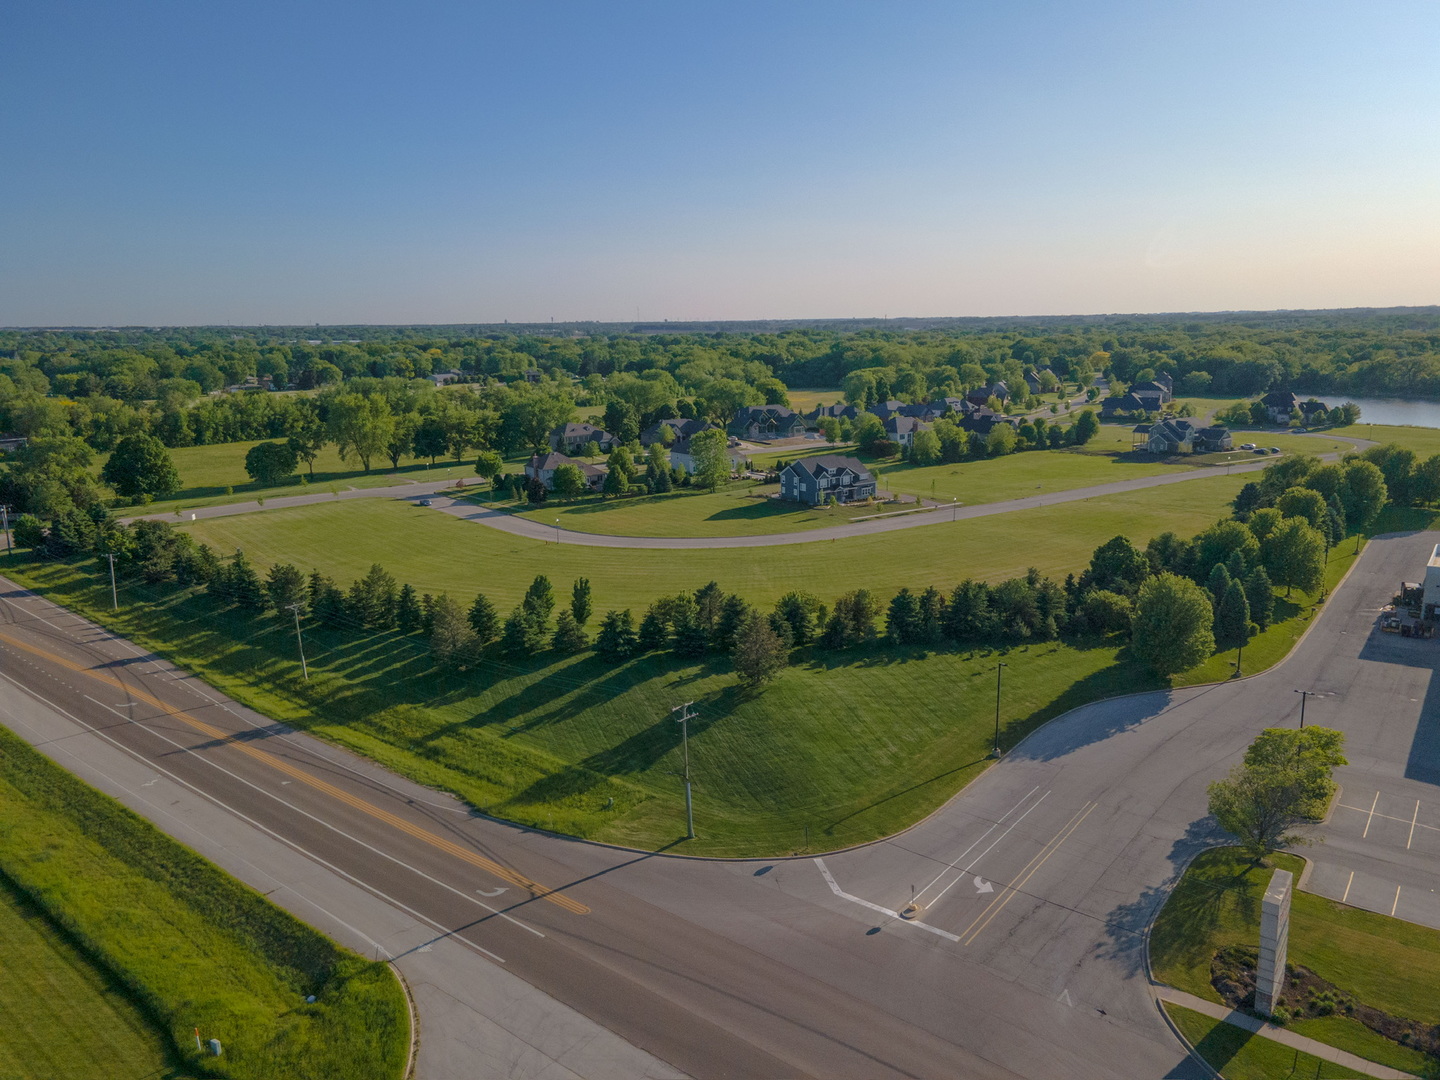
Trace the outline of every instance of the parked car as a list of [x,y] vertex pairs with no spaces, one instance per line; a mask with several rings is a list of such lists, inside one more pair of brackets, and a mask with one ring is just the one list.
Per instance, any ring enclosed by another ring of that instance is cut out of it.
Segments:
[[422,507],[428,507],[432,506],[432,500],[428,498],[419,501],[418,505]]
[[1269,452],[1273,454],[1277,454],[1281,453],[1280,448],[1276,447],[1270,447]]
[[1256,447],[1251,451],[1257,455],[1268,455],[1269,451],[1263,448]]
[[1250,451],[1256,449],[1256,444],[1252,443],[1245,443],[1240,448],[1241,450]]

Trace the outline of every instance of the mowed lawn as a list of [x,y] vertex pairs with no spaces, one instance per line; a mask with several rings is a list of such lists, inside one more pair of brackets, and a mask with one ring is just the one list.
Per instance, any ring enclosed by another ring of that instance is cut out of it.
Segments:
[[551,527],[558,520],[564,529],[605,535],[687,537],[748,535],[797,531],[845,524],[858,517],[874,515],[897,507],[867,506],[817,508],[773,498],[779,485],[742,481],[711,493],[698,489],[682,489],[666,494],[619,499],[586,496],[572,502],[553,500],[537,508],[519,510],[516,515]]
[[[1292,898],[1288,963],[1306,966],[1362,1002],[1395,1015],[1430,1024],[1440,1023],[1440,931],[1348,906],[1299,889]],[[1186,871],[1151,929],[1150,953],[1157,979],[1219,1004],[1221,997],[1210,983],[1210,960],[1219,948],[1230,945],[1254,946],[1258,940],[1261,897],[1275,867],[1290,870],[1298,879],[1304,865],[1299,857],[1283,854],[1271,856],[1272,867],[1255,866],[1235,848],[1219,848],[1200,855]],[[1339,1014],[1290,1022],[1292,1030],[1375,1061],[1418,1074],[1428,1063],[1425,1054],[1382,1038],[1357,1021]]]
[[864,587],[888,597],[900,588],[949,587],[968,577],[996,581],[1024,574],[1030,566],[1058,580],[1085,567],[1096,547],[1120,533],[1141,545],[1165,530],[1189,537],[1229,514],[1229,503],[1246,478],[1219,476],[954,523],[940,519],[914,528],[860,537],[759,548],[692,548],[668,550],[587,547],[527,540],[429,509],[394,500],[350,500],[184,523],[183,529],[225,554],[241,548],[260,565],[290,561],[306,572],[315,567],[347,584],[377,562],[424,593],[447,593],[466,602],[483,591],[505,612],[517,603],[537,573],[563,584],[582,575],[592,580],[597,610],[632,608],[638,614],[656,598],[713,581],[757,604],[770,604],[792,589],[809,590],[828,603],[843,592]]
[[1332,434],[1370,440],[1383,445],[1392,443],[1413,450],[1421,460],[1440,453],[1440,429],[1414,426],[1382,425],[1360,423],[1346,427],[1333,429]]
[[1186,1038],[1208,1064],[1227,1080],[1280,1080],[1285,1077],[1300,1080],[1322,1077],[1326,1080],[1368,1080],[1371,1074],[1357,1072],[1293,1049],[1275,1041],[1180,1006],[1167,1003],[1163,1007]]
[[119,989],[111,984],[39,913],[5,887],[0,885],[0,939],[5,953],[0,969],[0,1080],[39,1078],[46,1080],[89,1080],[102,1074],[115,1080],[135,1080],[171,1075],[164,1039]]
[[[427,461],[403,459],[400,469],[392,469],[388,458],[373,458],[369,474],[362,470],[358,461],[342,462],[334,446],[326,446],[315,460],[313,480],[305,463],[301,462],[297,475],[276,486],[261,486],[251,481],[244,467],[246,452],[260,442],[276,439],[176,448],[169,452],[182,481],[182,490],[172,498],[145,505],[143,513],[167,512],[269,497],[393,485],[414,482],[467,478],[474,480],[473,455],[458,466],[452,458],[440,458],[432,469]],[[108,455],[97,456],[97,472]]]

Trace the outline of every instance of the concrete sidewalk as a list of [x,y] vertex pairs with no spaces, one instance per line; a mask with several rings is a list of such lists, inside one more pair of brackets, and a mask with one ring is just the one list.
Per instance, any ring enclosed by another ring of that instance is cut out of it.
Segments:
[[1383,1080],[1419,1080],[1412,1074],[1375,1063],[1281,1027],[1266,1023],[1253,1016],[1169,987],[1157,987],[1157,995],[1161,1001],[1181,1006],[1215,1019],[1263,1036],[1283,1045],[1352,1070]]

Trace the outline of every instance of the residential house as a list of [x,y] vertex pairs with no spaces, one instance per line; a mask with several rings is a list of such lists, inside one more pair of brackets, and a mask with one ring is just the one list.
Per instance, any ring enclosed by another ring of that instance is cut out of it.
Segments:
[[1101,417],[1109,417],[1119,413],[1160,412],[1168,400],[1162,387],[1151,385],[1149,389],[1132,390],[1124,395],[1107,397],[1101,403]]
[[1298,406],[1302,415],[1302,422],[1307,425],[1322,424],[1327,421],[1330,410],[1323,402],[1313,399],[1301,402]]
[[0,434],[0,452],[7,453],[20,449],[26,446],[28,442],[28,438],[22,435],[11,433]]
[[833,497],[839,502],[846,503],[874,497],[877,489],[875,478],[858,459],[842,455],[822,455],[798,459],[787,465],[780,473],[780,498],[814,506],[823,504]]
[[[690,437],[676,441],[669,449],[669,460],[672,466],[682,466],[690,473],[695,473],[695,459],[692,452]],[[744,451],[732,445],[725,448],[732,473],[743,470],[746,460]]]
[[1138,395],[1145,395],[1158,394],[1161,403],[1169,403],[1173,398],[1173,383],[1168,375],[1162,375],[1155,380],[1138,382],[1131,386],[1130,393]]
[[1194,448],[1196,427],[1191,421],[1183,419],[1166,419],[1149,426],[1144,445],[1144,449],[1159,455],[1168,455],[1191,452]]
[[903,447],[911,447],[915,436],[918,432],[931,429],[931,424],[907,415],[893,415],[884,422],[887,439]]
[[727,429],[730,434],[740,438],[764,441],[800,437],[805,434],[805,422],[803,417],[788,408],[777,405],[742,407]]
[[861,412],[859,408],[852,404],[837,403],[833,405],[822,405],[804,416],[809,427],[818,428],[820,421],[827,418],[832,418],[837,420],[846,419],[852,422],[858,422]]
[[1043,375],[1049,374],[1052,378],[1056,378],[1052,370],[1047,368],[1026,372],[1024,376],[1030,394],[1037,395],[1043,392],[1043,384],[1042,379]]
[[601,451],[607,453],[617,445],[619,441],[616,437],[596,426],[588,423],[567,423],[553,429],[549,435],[549,444],[553,450],[565,453],[577,453],[590,442],[595,442]]
[[878,402],[870,406],[867,411],[884,421],[894,415],[901,414],[906,407],[905,403],[892,399],[882,402]]
[[1292,412],[1299,407],[1299,399],[1294,393],[1286,391],[1273,391],[1260,398],[1261,402],[1269,414],[1272,421],[1278,424],[1288,424]]
[[662,419],[641,433],[641,442],[646,448],[664,440],[663,431],[668,428],[671,433],[671,443],[687,439],[702,431],[716,428],[714,424],[706,420],[697,418],[678,418]]
[[1231,432],[1223,426],[1216,425],[1207,427],[1198,428],[1194,434],[1194,448],[1196,452],[1216,452],[1229,450],[1233,448],[1233,438]]
[[982,407],[973,409],[970,413],[960,417],[957,422],[962,429],[986,437],[995,427],[1004,424],[1018,429],[1018,419]]
[[1011,395],[1004,381],[998,381],[991,386],[981,387],[972,390],[966,395],[968,400],[978,406],[985,406],[991,397],[995,398],[1003,405],[1009,401]]
[[554,489],[554,474],[557,469],[565,465],[573,465],[579,468],[588,487],[593,491],[601,490],[608,469],[602,465],[598,466],[574,459],[557,452],[552,452],[544,455],[533,455],[524,467],[524,474],[528,479],[539,479],[549,491]]
[[447,385],[462,379],[462,373],[454,370],[434,373],[427,378],[438,387]]

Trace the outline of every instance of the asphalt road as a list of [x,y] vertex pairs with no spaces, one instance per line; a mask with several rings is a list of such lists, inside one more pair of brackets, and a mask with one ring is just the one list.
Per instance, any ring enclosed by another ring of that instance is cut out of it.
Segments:
[[[434,927],[428,945],[463,947],[470,977],[483,982],[497,965],[549,996],[572,1026],[588,1021],[621,1037],[653,1074],[665,1065],[695,1077],[1187,1077],[1207,1074],[1182,1052],[1157,1010],[1145,968],[1144,931],[1189,857],[1218,839],[1205,816],[1205,785],[1233,765],[1259,729],[1297,721],[1300,688],[1333,695],[1309,700],[1307,720],[1347,730],[1352,763],[1341,775],[1349,802],[1395,790],[1395,819],[1417,799],[1434,809],[1440,709],[1429,690],[1440,643],[1396,641],[1374,632],[1375,613],[1402,577],[1414,577],[1438,537],[1432,533],[1375,541],[1291,657],[1264,675],[1213,687],[1141,695],[1083,707],[1041,729],[930,819],[890,840],[817,859],[723,862],[631,853],[553,837],[467,814],[454,802],[252,715],[131,652],[93,627],[12,589],[1,606],[0,671],[26,694],[6,693],[3,717],[58,708],[126,752],[132,771],[187,782],[292,846],[292,856],[323,861],[372,904]],[[1433,852],[1371,829],[1363,854],[1405,891],[1433,885]],[[578,1075],[615,1075],[616,1044],[604,1060],[589,1062],[575,1043],[566,1066]],[[68,765],[88,755],[86,737],[63,740]],[[1334,839],[1311,854],[1323,859],[1347,854]],[[326,908],[346,922],[354,913],[326,895]],[[445,1058],[421,1075],[451,1077]],[[896,917],[912,901],[920,907],[915,921]],[[262,874],[260,857],[236,862]],[[422,1002],[422,1035],[434,1014]],[[539,1075],[519,1067],[497,1075]]]

